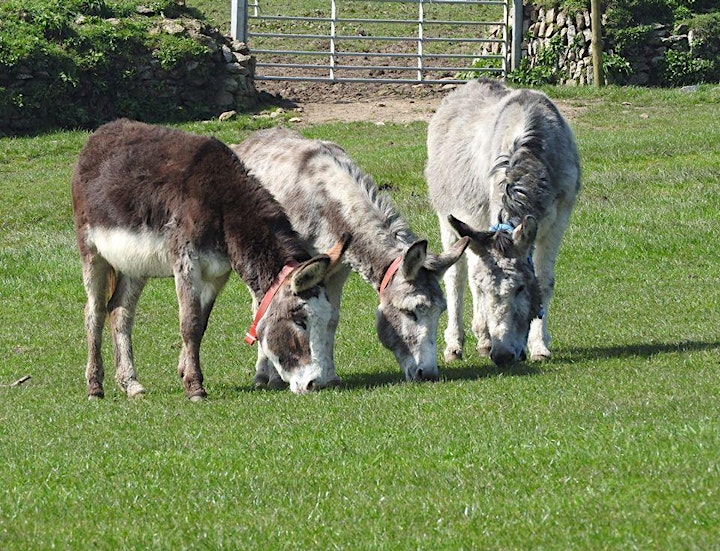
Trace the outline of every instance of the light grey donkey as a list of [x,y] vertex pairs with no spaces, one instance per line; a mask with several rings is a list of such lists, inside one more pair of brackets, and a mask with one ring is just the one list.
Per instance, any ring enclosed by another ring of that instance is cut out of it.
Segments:
[[425,173],[431,202],[439,217],[443,245],[448,248],[458,235],[471,237],[468,256],[447,271],[445,281],[448,304],[448,326],[445,332],[445,360],[449,361],[462,357],[464,342],[463,315],[463,296],[469,274],[473,305],[472,329],[477,338],[477,348],[480,355],[489,356],[496,365],[504,366],[526,358],[526,344],[532,360],[549,359],[548,309],[554,288],[556,259],[580,186],[580,161],[572,131],[552,101],[542,93],[524,89],[514,90],[497,81],[479,80],[467,83],[444,98],[429,125],[427,142],[428,160]]
[[[456,239],[454,244],[448,243],[446,253],[436,256],[427,252],[427,241],[416,238],[405,220],[397,213],[387,195],[379,192],[372,178],[359,169],[342,148],[331,142],[307,139],[292,131],[278,128],[256,132],[233,149],[254,177],[272,193],[285,209],[296,231],[306,240],[310,250],[323,250],[326,243],[335,243],[340,235],[347,232],[352,236],[341,265],[328,277],[326,289],[333,308],[329,329],[333,335],[338,325],[342,288],[351,270],[357,272],[380,293],[375,323],[381,344],[393,352],[407,380],[435,380],[439,377],[437,361],[437,330],[440,316],[447,306],[439,281],[445,271],[460,258],[468,243],[468,238]],[[272,365],[259,355],[256,373],[256,384],[274,386],[281,383]],[[331,356],[327,361],[334,365]]]

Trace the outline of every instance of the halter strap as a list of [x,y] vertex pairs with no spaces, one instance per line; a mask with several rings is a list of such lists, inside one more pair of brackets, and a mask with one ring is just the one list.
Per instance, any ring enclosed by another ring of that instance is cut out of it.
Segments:
[[267,310],[272,300],[280,287],[288,276],[299,264],[295,261],[291,261],[283,267],[271,286],[265,294],[262,299],[253,320],[252,324],[246,333],[244,340],[247,344],[252,346],[257,340],[257,334],[256,330],[258,324]]
[[390,282],[400,266],[403,260],[403,255],[400,255],[393,261],[387,270],[384,276],[379,289],[379,294],[381,298],[384,291]]
[[504,231],[511,234],[515,229],[515,227],[509,224],[505,223],[497,223],[492,226],[489,229],[490,232]]

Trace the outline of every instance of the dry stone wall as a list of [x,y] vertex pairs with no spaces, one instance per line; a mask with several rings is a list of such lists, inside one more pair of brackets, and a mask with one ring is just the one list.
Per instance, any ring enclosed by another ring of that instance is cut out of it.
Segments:
[[[526,0],[523,4],[523,21],[520,28],[522,33],[522,57],[528,59],[531,68],[553,59],[555,64],[555,79],[558,83],[573,86],[593,84],[593,72],[591,52],[591,25],[589,10],[571,13],[558,9],[537,8]],[[692,34],[682,25],[675,29],[656,23],[637,51],[623,53],[622,58],[615,56],[615,47],[607,38],[603,32],[606,81],[617,84],[644,85],[663,85],[663,65],[668,50],[683,52],[691,51]],[[501,45],[496,43],[484,48],[483,54],[501,54]],[[498,27],[491,32],[494,38],[502,37],[502,29]],[[622,65],[625,61],[629,64],[626,71]],[[516,25],[511,21],[512,33]],[[613,67],[612,60],[618,64]]]
[[[591,53],[591,36],[590,13],[586,10],[575,13],[568,13],[562,10],[538,8],[524,1],[524,9],[522,55],[529,58],[531,67],[539,62],[544,50],[555,48],[557,52],[557,75],[559,83],[572,86],[593,84],[593,71]],[[648,38],[640,49],[627,57],[630,67],[628,72],[609,72],[606,77],[610,82],[620,84],[643,85],[653,85],[662,84],[662,66],[667,50],[689,51],[690,45],[688,38],[687,29],[680,28],[675,32],[665,25],[657,24],[653,28]],[[606,60],[611,59],[614,52],[614,45],[604,38],[603,51]]]
[[[131,78],[124,79],[123,90],[105,91],[99,90],[90,85],[76,87],[66,101],[82,107],[88,112],[91,125],[120,116],[129,116],[121,101],[149,101],[151,97],[154,105],[166,106],[171,116],[180,116],[184,112],[201,112],[208,116],[215,116],[231,110],[245,111],[257,105],[258,94],[254,84],[255,60],[245,44],[225,36],[198,20],[191,18],[160,19],[150,32],[190,37],[206,47],[208,53],[203,59],[183,62],[169,69],[164,67],[158,59],[148,56],[138,59]],[[11,74],[0,74],[0,85],[7,93],[19,98],[29,97],[30,90],[47,89],[56,85],[56,78],[44,67],[24,65],[15,67]],[[0,135],[20,133],[43,127],[53,119],[54,111],[64,106],[48,105],[44,103],[33,108],[0,109]]]

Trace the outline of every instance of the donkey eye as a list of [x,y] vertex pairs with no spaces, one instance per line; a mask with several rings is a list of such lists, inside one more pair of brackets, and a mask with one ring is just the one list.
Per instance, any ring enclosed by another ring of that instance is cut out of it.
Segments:
[[415,322],[418,320],[418,316],[416,312],[413,310],[407,310],[403,312],[405,313],[404,314],[413,321]]
[[516,289],[515,293],[517,297],[525,291],[525,285],[521,285]]
[[305,318],[294,318],[293,321],[297,326],[304,330],[308,329],[307,328],[307,323]]

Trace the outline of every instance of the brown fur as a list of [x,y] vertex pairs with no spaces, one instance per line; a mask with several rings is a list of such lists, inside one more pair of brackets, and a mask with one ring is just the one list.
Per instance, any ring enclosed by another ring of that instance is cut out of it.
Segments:
[[[279,204],[248,172],[234,153],[216,139],[122,119],[103,126],[89,138],[80,155],[71,182],[77,242],[83,262],[83,277],[88,296],[86,323],[88,334],[88,395],[102,398],[103,365],[100,354],[103,319],[109,314],[115,347],[116,381],[131,396],[145,392],[136,379],[130,337],[137,301],[148,277],[175,276],[183,342],[178,369],[190,399],[205,397],[199,363],[199,348],[215,298],[228,279],[228,264],[247,284],[259,302],[285,264],[300,263],[279,291],[258,334],[274,357],[293,359],[279,368],[290,380],[294,369],[313,364],[305,373],[311,380],[294,381],[297,392],[324,385],[325,367],[317,379],[311,379],[319,369],[311,351],[309,329],[315,311],[306,304],[311,298],[319,309],[329,309],[326,296],[317,289],[331,265],[337,262],[344,249],[336,250],[337,258],[321,255],[311,258]],[[122,270],[100,252],[96,236],[100,234],[105,248]],[[310,321],[301,328],[293,315],[300,310]],[[115,230],[122,232],[116,241],[105,237]]]

